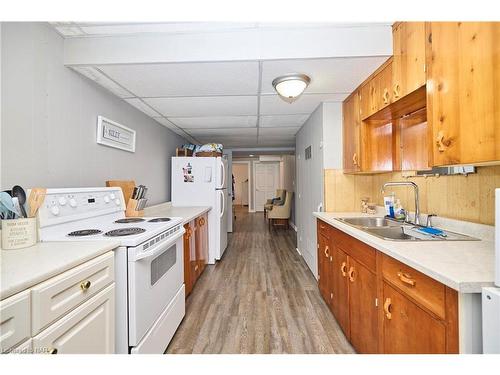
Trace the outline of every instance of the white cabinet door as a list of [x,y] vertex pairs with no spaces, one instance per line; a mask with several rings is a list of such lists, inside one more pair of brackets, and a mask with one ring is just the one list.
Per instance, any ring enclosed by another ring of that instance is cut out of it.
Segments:
[[62,354],[107,354],[114,353],[115,345],[115,292],[114,283],[53,324],[33,338],[33,350],[37,353]]
[[0,304],[0,352],[5,352],[24,341],[31,336],[30,315],[30,296],[29,289],[1,301]]

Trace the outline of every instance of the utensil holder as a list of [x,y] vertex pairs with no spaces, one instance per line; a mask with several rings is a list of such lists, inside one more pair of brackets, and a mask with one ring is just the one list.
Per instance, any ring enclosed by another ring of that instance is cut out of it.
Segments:
[[1,238],[1,246],[2,250],[11,250],[31,247],[37,243],[37,218],[19,218],[21,219],[3,220],[1,221],[2,225]]
[[141,200],[131,199],[129,199],[127,205],[126,210],[126,214],[125,212],[126,217],[143,217],[144,215],[144,211],[143,209],[139,209],[140,205],[139,204]]

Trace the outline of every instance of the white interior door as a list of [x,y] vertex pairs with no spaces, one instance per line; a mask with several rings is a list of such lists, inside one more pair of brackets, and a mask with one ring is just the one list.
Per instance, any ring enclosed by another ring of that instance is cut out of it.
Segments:
[[255,211],[263,211],[266,200],[274,197],[276,193],[276,189],[278,188],[280,176],[279,171],[279,163],[264,163],[258,162],[254,164],[255,178]]

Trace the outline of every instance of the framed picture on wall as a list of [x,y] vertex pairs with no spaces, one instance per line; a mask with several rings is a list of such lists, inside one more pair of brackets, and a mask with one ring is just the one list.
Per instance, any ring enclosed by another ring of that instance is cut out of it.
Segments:
[[116,122],[102,116],[98,116],[97,125],[97,143],[107,146],[131,152],[135,152],[136,135],[136,131]]

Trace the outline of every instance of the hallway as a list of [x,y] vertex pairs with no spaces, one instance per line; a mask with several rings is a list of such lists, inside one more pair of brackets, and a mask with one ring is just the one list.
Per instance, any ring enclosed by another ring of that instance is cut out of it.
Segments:
[[347,353],[353,353],[352,349],[319,293],[315,279],[304,261],[296,251],[296,238],[294,230],[268,230],[267,222],[261,213],[248,213],[245,208],[237,208],[233,234],[229,238],[229,244],[223,259],[216,265],[208,266],[186,301],[186,315],[168,348],[166,353]]

